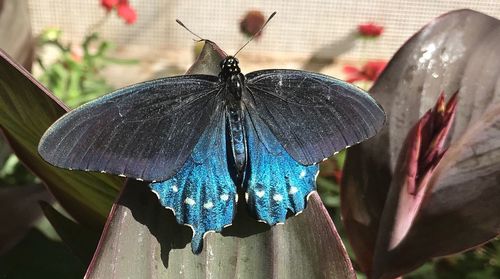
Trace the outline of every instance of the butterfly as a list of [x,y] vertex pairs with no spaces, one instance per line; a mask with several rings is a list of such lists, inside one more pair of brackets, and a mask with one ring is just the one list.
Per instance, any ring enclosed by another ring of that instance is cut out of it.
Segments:
[[58,119],[42,136],[37,150],[43,159],[58,167],[115,174],[149,182],[149,188],[156,193],[161,204],[174,212],[178,223],[188,225],[193,229],[192,246],[193,253],[201,253],[204,235],[210,231],[218,232],[232,223],[239,194],[244,197],[249,211],[256,219],[272,225],[285,222],[288,213],[297,214],[304,210],[308,194],[315,190],[315,180],[319,170],[317,163],[345,148],[374,136],[382,127],[385,121],[385,113],[375,100],[356,86],[322,74],[296,70],[277,69],[257,71],[242,75],[237,57],[227,55],[220,63],[219,76],[203,75],[188,75],[162,78],[125,87],[81,106]]

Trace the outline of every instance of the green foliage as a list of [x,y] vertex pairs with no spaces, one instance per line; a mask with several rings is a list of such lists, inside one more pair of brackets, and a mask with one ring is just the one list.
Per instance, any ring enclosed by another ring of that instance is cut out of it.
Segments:
[[[62,43],[62,31],[57,28],[46,28],[38,37],[37,43],[39,48],[45,48],[49,46],[55,47],[56,53],[56,57],[49,62],[45,62],[41,57],[37,58],[38,65],[42,68],[42,73],[36,78],[68,106],[73,108],[105,94],[115,89],[107,82],[102,73],[105,68],[114,64],[132,64],[138,62],[134,60],[123,60],[110,57],[109,54],[113,48],[112,44],[108,41],[101,39],[97,33],[93,33],[85,37],[81,45],[74,47],[69,44],[66,45]],[[20,185],[34,182],[35,178],[19,161],[15,155],[7,155],[7,161],[0,166],[0,185]],[[5,143],[0,142],[0,145]]]
[[336,210],[340,208],[340,187],[339,185],[342,173],[342,171],[345,159],[346,151],[343,151],[328,160],[324,162],[320,165],[320,173],[317,179],[317,190],[320,195],[323,202],[327,207],[332,208]]
[[58,52],[55,61],[46,64],[39,57],[37,61],[43,70],[42,74],[38,79],[69,107],[75,107],[98,97],[114,89],[105,79],[102,75],[102,71],[108,66],[112,64],[131,64],[137,62],[134,60],[121,60],[110,57],[109,53],[113,48],[109,41],[100,39],[98,33],[93,33],[85,37],[81,45],[77,47],[73,47],[69,44],[65,46],[61,41],[62,32],[58,29],[51,28],[44,31],[39,37],[38,43],[40,47],[47,46],[54,46]]
[[21,164],[20,163],[18,158],[13,154],[11,154],[0,169],[0,187],[21,185],[25,185],[31,183],[35,181],[36,177]]

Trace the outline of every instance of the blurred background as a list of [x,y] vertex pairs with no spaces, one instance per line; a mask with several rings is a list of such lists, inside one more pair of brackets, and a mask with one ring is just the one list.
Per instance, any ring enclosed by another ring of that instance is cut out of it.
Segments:
[[[136,22],[130,26],[124,25],[118,16],[111,18],[98,27],[101,35],[117,44],[158,50],[185,51],[193,36],[177,25],[174,19],[181,19],[189,28],[202,37],[214,41],[231,54],[247,40],[240,31],[238,23],[249,10],[257,10],[268,16],[274,11],[279,12],[265,31],[266,36],[260,41],[249,46],[244,53],[271,56],[276,53],[285,54],[288,58],[307,57],[315,51],[347,36],[361,23],[374,22],[384,27],[384,36],[371,44],[354,46],[343,58],[355,60],[361,57],[388,59],[410,36],[435,17],[452,10],[464,8],[470,8],[496,17],[500,17],[500,4],[494,0],[469,1],[465,0],[449,1],[424,0],[420,1],[399,1],[393,0],[377,1],[216,1],[203,3],[192,1],[130,0],[130,5],[135,9],[138,16]],[[64,29],[63,39],[76,42],[82,39],[89,27],[97,22],[105,15],[106,11],[91,1],[47,0],[43,1],[29,1],[29,7],[34,34],[37,34],[49,26],[58,26]]]
[[[39,34],[48,27],[59,27],[63,32],[61,41],[79,43],[89,31],[98,31],[100,35],[116,45],[116,56],[137,59],[146,64],[122,72],[118,81],[112,79],[117,85],[147,78],[148,75],[164,75],[176,68],[181,72],[192,63],[192,39],[197,39],[177,24],[174,19],[180,19],[193,31],[203,38],[214,41],[228,53],[234,53],[248,38],[241,32],[240,23],[248,11],[260,11],[266,18],[274,11],[278,12],[259,40],[247,46],[240,56],[245,62],[240,64],[245,72],[264,67],[282,67],[297,68],[303,66],[312,56],[316,55],[315,59],[326,60],[337,58],[348,64],[361,65],[367,60],[388,60],[408,38],[435,17],[452,10],[464,8],[470,8],[496,17],[500,16],[500,3],[494,0],[466,1],[435,1],[431,0],[417,1],[273,1],[223,1],[207,2],[202,4],[198,1],[162,1],[158,0],[144,1],[136,0],[129,1],[131,7],[136,11],[137,17],[133,24],[123,24],[123,19],[116,15],[105,18],[108,11],[93,1],[76,1],[47,0],[43,1],[28,1],[33,33]],[[383,28],[382,35],[374,40],[355,40],[359,24],[373,23]],[[328,63],[325,71],[339,76],[343,74],[339,67],[331,69],[332,64]],[[334,66],[342,66],[339,62]],[[310,67],[313,71],[318,68]]]
[[[183,74],[192,63],[201,49],[202,44],[194,42],[197,38],[175,23],[175,19],[179,19],[199,36],[214,41],[229,54],[233,54],[254,34],[273,11],[279,12],[263,32],[238,55],[243,72],[267,68],[296,68],[326,73],[353,83],[368,90],[388,61],[405,41],[435,17],[452,10],[469,8],[500,19],[500,4],[499,0],[415,1],[220,1],[100,0],[85,1],[67,0],[0,0],[0,47],[25,67],[32,70],[34,76],[70,107],[74,107],[123,86],[159,77]],[[9,241],[0,242],[0,278],[44,278],[79,278],[85,268],[64,246],[39,209],[38,200],[53,201],[41,185],[40,181],[24,168],[2,140],[0,144],[0,221],[14,223],[16,238],[8,227],[0,228],[0,239]],[[500,246],[497,241],[465,254],[432,261],[404,278],[493,278],[488,276],[500,272]],[[345,154],[341,153],[323,164],[318,183],[318,191],[342,235],[342,224],[339,219],[339,187]],[[31,197],[22,206],[9,204],[16,196]],[[472,277],[461,277],[467,273]],[[54,204],[59,211],[64,210]]]

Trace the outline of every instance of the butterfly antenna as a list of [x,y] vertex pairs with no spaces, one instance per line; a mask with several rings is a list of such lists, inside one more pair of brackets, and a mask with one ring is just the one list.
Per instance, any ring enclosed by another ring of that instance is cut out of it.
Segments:
[[198,41],[205,41],[205,39],[204,39],[192,31],[187,27],[178,19],[176,19],[176,22],[190,33],[199,39]]
[[269,17],[259,30],[258,32],[257,32],[253,35],[250,38],[233,56],[235,56],[247,45],[260,33],[262,32],[262,31],[271,19],[275,16],[277,12],[275,10]]

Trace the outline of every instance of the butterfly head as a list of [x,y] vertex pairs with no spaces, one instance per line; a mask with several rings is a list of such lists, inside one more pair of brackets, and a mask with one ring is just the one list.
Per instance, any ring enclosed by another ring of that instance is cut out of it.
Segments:
[[238,59],[233,56],[227,56],[225,59],[220,62],[221,71],[220,73],[220,77],[224,80],[234,75],[237,75],[241,73],[241,71],[239,67],[239,63]]

